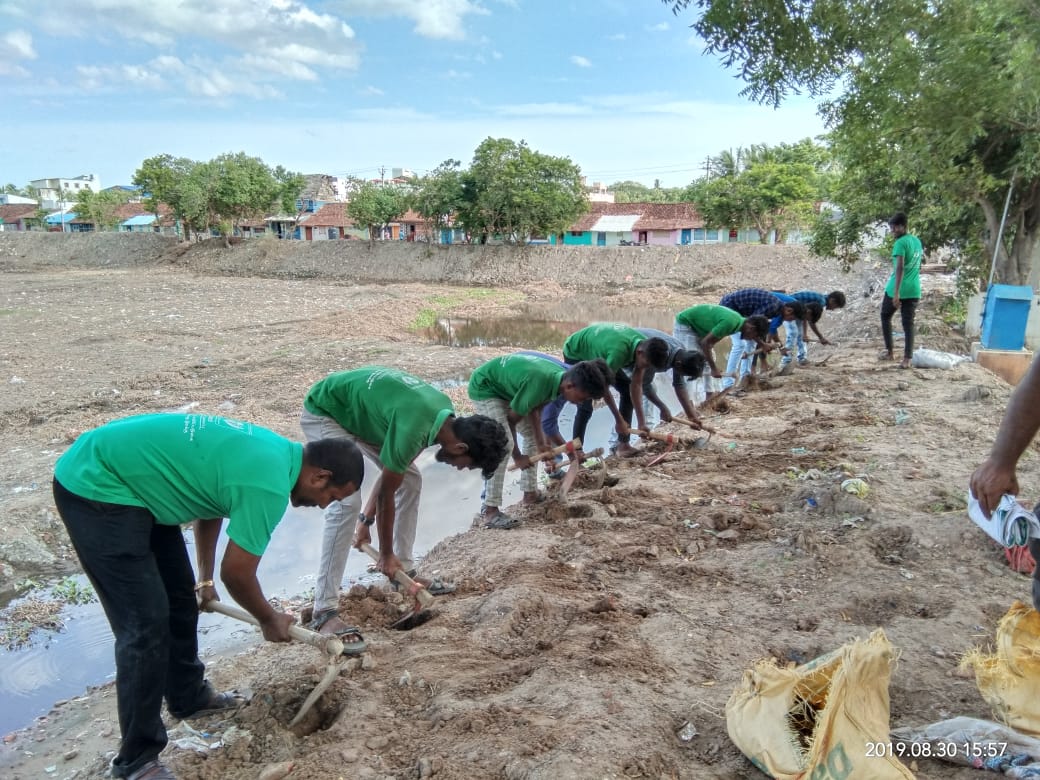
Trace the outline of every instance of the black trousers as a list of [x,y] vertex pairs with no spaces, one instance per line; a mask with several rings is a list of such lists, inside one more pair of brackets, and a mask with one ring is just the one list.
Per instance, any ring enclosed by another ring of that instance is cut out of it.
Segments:
[[[618,392],[621,399],[617,409],[622,418],[631,425],[632,416],[634,409],[630,389],[630,379],[622,370],[615,373],[614,387]],[[577,406],[572,432],[572,438],[580,438],[584,445],[587,426],[593,412],[593,402],[590,398]],[[630,435],[619,436],[619,442],[627,443],[630,441]]]
[[172,715],[191,714],[210,698],[211,690],[204,679],[204,666],[198,657],[198,610],[194,590],[194,576],[180,526],[159,525],[145,508],[92,501],[70,492],[55,479],[53,486],[54,500],[82,566],[99,597],[115,638],[117,704],[122,740],[111,770],[116,777],[126,777],[159,755],[168,742],[161,716],[163,697]]
[[[914,322],[916,308],[920,299],[905,299],[901,299],[899,310],[904,334],[904,356],[908,361],[912,356],[914,341]],[[883,300],[880,314],[883,338],[886,351],[892,354],[893,350],[892,320],[896,311],[893,299],[886,293]]]

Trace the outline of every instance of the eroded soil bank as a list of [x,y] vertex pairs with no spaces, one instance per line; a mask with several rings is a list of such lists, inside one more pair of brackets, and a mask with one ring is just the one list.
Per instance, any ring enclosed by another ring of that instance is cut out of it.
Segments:
[[[678,310],[741,286],[846,290],[850,306],[820,324],[837,345],[811,348],[809,366],[733,400],[706,449],[676,449],[654,466],[649,455],[585,474],[564,502],[550,485],[547,502],[525,512],[523,527],[505,532],[474,530],[439,543],[422,565],[458,583],[457,593],[438,602],[437,618],[406,634],[387,630],[397,607],[382,587],[356,588],[343,595],[342,610],[363,628],[371,648],[366,665],[343,672],[303,724],[286,725],[321,675],[323,660],[313,648],[259,643],[209,665],[216,683],[253,692],[252,702],[227,720],[195,725],[214,749],[189,750],[190,733],[171,721],[172,736],[186,740],[163,757],[181,778],[256,778],[267,765],[293,760],[292,778],[465,778],[762,777],[726,736],[725,703],[744,671],[764,656],[799,663],[882,626],[901,655],[891,682],[892,726],[919,725],[955,715],[991,717],[972,680],[954,672],[961,653],[991,638],[997,618],[1029,588],[964,516],[962,497],[969,474],[987,452],[1008,396],[1006,384],[972,363],[947,371],[898,371],[878,362],[877,287],[888,269],[867,265],[846,276],[790,247],[674,248],[596,255],[595,251],[456,248],[432,259],[415,246],[340,249],[261,242],[234,247],[180,247],[149,237],[0,236],[0,429],[3,439],[0,569],[9,590],[27,575],[76,567],[46,490],[54,460],[80,432],[117,416],[193,405],[200,412],[244,417],[297,437],[299,404],[309,384],[330,370],[374,362],[403,367],[433,381],[459,378],[503,348],[432,346],[415,328],[432,315],[505,320],[529,304],[561,304],[593,290],[608,305]],[[0,753],[0,773],[13,778],[100,777],[118,737],[112,689],[106,686],[60,705],[29,729],[8,736]],[[923,305],[921,346],[960,352],[964,347],[937,315],[938,294]],[[915,769],[921,778],[976,778],[974,771],[922,759]],[[1019,471],[1025,493],[1039,483],[1033,449]],[[870,489],[862,499],[840,489],[848,476],[862,477]],[[688,722],[697,733],[687,741],[677,736]]]

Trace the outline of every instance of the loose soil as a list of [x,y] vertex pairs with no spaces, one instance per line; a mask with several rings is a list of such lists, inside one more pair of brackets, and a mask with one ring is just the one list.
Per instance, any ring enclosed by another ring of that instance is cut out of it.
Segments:
[[[826,314],[820,328],[838,344],[810,350],[811,365],[758,386],[708,421],[719,430],[705,449],[674,449],[658,465],[648,465],[664,445],[649,444],[646,455],[585,473],[564,501],[550,485],[546,502],[521,512],[524,525],[508,532],[473,530],[438,543],[421,566],[457,582],[457,593],[438,601],[436,618],[405,634],[388,630],[403,605],[380,586],[356,586],[341,596],[341,612],[362,626],[370,646],[366,661],[344,670],[302,724],[287,725],[323,672],[324,660],[309,646],[264,644],[208,664],[215,684],[252,692],[252,700],[228,719],[192,724],[202,738],[170,720],[172,738],[206,743],[200,752],[171,745],[163,758],[182,780],[257,778],[265,767],[291,760],[291,778],[761,778],[727,738],[724,708],[743,672],[764,656],[798,664],[882,626],[900,654],[890,686],[892,726],[920,725],[957,715],[992,718],[973,681],[955,671],[961,654],[992,639],[996,622],[1015,598],[1027,598],[1028,583],[966,518],[963,498],[968,476],[988,451],[1011,388],[970,362],[949,370],[901,370],[877,361],[880,342],[877,314],[884,263],[863,263],[847,276],[791,247],[614,252],[543,250],[529,256],[509,248],[454,248],[430,259],[430,248],[349,246],[308,248],[286,242],[182,247],[149,237],[0,236],[0,430],[6,456],[1,467],[0,586],[9,596],[26,577],[77,570],[47,489],[54,460],[79,433],[118,416],[182,408],[249,419],[297,438],[300,402],[309,384],[330,371],[372,362],[402,367],[430,380],[455,379],[502,350],[430,346],[411,328],[426,310],[445,316],[511,317],[521,303],[562,302],[595,289],[611,304],[680,309],[740,286],[847,290],[847,310]],[[0,746],[0,774],[12,778],[102,777],[118,739],[113,687],[104,685],[56,708]],[[967,345],[937,315],[950,279],[930,276],[920,315],[920,346],[963,353]],[[920,778],[977,778],[976,771],[924,759],[912,767]],[[1019,470],[1023,486],[1037,486],[1037,458],[1031,449]],[[854,475],[870,486],[863,499],[841,490],[841,482]]]

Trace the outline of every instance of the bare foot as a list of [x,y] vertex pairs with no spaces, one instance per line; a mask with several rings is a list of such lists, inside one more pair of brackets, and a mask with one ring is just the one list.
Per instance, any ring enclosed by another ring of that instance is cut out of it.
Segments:
[[529,491],[524,493],[522,504],[529,505],[540,503],[544,498],[538,491]]
[[630,458],[640,454],[641,450],[634,447],[627,443],[620,443],[617,448],[616,452],[619,457],[626,458]]

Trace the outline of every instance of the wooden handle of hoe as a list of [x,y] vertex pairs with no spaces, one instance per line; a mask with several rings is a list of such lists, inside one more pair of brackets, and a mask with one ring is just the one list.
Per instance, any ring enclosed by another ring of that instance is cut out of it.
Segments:
[[[308,644],[324,651],[330,656],[339,656],[343,651],[343,643],[338,638],[321,634],[298,625],[290,625],[289,634],[295,640]],[[210,601],[203,605],[206,609],[259,627],[259,622],[254,616],[242,609],[216,601]]]
[[712,428],[703,424],[699,425],[685,418],[673,417],[671,421],[672,422],[687,426],[692,429],[704,431],[706,433],[715,433],[716,431]]
[[[573,453],[582,448],[582,442],[580,438],[576,438],[571,441],[556,447],[546,452],[542,452],[530,457],[529,461],[533,464],[556,456],[563,453]],[[518,468],[515,464],[510,464],[507,470],[512,471]]]
[[[403,568],[398,568],[393,579],[410,595],[414,595],[416,599],[423,608],[429,608],[436,598],[424,587],[417,583],[405,572]],[[373,560],[378,562],[380,555],[379,551],[369,544],[365,543],[360,546],[361,550],[370,556]]]

